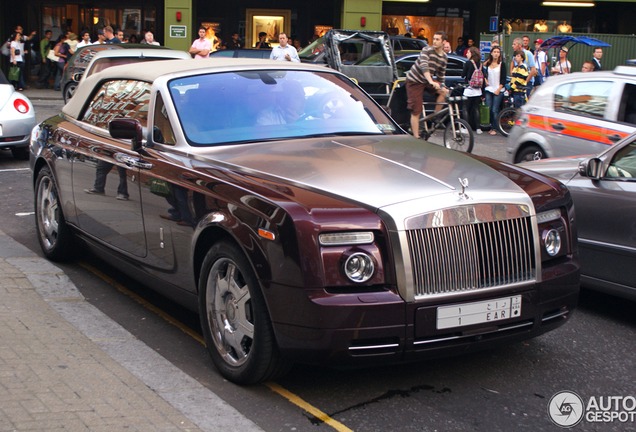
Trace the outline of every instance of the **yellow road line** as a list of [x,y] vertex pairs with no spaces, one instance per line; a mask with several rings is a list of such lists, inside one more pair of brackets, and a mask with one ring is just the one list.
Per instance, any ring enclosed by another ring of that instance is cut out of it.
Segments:
[[[204,339],[198,334],[162,310],[149,303],[114,280],[100,271],[86,263],[80,262],[77,263],[140,304],[158,315],[171,324],[175,326],[191,337],[205,346]],[[339,432],[354,432],[341,423],[331,418],[326,414],[321,411],[294,394],[285,389],[278,384],[273,382],[269,382],[264,384],[275,392],[289,400],[290,402],[304,410]]]
[[171,324],[175,326],[188,335],[205,346],[205,342],[203,337],[180,322],[162,310],[153,305],[129,290],[102,272],[87,264],[79,261],[78,264],[85,268],[116,288],[124,294],[130,297],[141,305],[152,311]]
[[264,384],[273,391],[286,398],[292,403],[298,406],[312,415],[340,432],[353,432],[353,431],[341,423],[331,418],[326,414],[311,405],[299,397],[290,392],[274,382],[268,382]]

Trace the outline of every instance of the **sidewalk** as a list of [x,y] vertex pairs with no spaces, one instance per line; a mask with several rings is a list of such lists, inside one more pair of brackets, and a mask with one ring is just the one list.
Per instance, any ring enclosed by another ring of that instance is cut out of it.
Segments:
[[23,94],[28,97],[31,101],[38,100],[58,100],[63,101],[63,96],[61,91],[55,91],[51,89],[37,89],[35,82],[28,82],[28,88],[21,92],[18,92]]
[[87,302],[67,276],[50,262],[38,256],[0,231],[0,431],[54,430],[97,431],[129,430],[134,431],[226,431],[230,430],[261,431],[259,427],[189,376],[173,365]]

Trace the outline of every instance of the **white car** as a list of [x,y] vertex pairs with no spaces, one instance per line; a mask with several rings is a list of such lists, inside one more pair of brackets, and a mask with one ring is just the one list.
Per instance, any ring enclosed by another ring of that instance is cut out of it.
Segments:
[[636,66],[619,66],[613,71],[603,71],[591,73],[576,73],[551,77],[533,93],[527,104],[522,107],[522,113],[510,133],[508,140],[508,150],[514,163],[531,160],[536,152],[540,152],[542,157],[553,158],[601,153],[636,130]]
[[30,139],[31,131],[36,124],[35,114],[33,106],[28,98],[23,94],[16,91],[0,70],[0,149],[10,149],[14,157],[21,159],[29,159],[29,154],[28,150]]

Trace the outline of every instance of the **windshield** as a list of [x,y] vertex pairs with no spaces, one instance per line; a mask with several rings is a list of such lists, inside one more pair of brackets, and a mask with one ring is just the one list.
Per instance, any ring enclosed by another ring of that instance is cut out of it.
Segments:
[[324,38],[320,37],[298,52],[299,58],[307,60],[312,60],[324,51],[324,44],[323,39]]
[[176,79],[169,83],[170,91],[186,137],[192,146],[205,146],[229,143],[323,136],[344,135],[376,135],[402,133],[386,113],[345,77],[324,72],[268,70],[209,74]]

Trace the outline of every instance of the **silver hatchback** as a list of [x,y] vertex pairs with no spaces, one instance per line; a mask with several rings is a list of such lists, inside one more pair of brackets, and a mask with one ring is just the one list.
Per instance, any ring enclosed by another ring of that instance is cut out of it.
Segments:
[[577,73],[560,76],[551,77],[535,91],[526,105],[522,107],[522,112],[508,138],[508,150],[514,163],[531,160],[537,151],[544,157],[552,158],[600,153],[636,130],[636,66],[619,66],[614,71],[587,73]]

